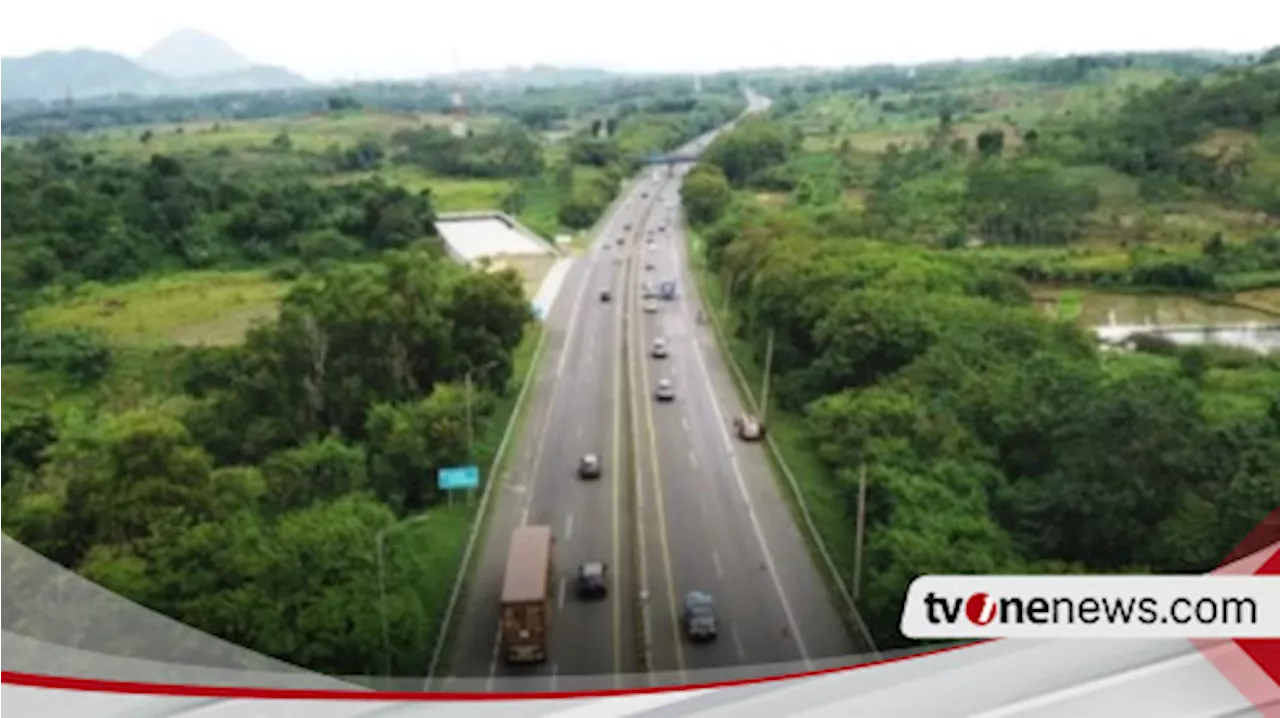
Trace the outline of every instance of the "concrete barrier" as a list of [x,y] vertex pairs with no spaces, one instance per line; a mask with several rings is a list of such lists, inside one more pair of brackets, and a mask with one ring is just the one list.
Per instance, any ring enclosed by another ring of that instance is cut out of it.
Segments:
[[532,302],[534,313],[538,320],[542,321],[550,310],[559,294],[569,271],[575,259],[570,258],[562,258],[555,263],[544,278]]

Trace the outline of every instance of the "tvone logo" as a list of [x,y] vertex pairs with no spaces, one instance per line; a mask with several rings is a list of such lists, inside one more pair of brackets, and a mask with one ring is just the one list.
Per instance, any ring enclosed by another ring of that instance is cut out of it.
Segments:
[[997,613],[997,601],[983,591],[971,595],[965,602],[964,608],[967,618],[976,625],[983,626],[987,625],[993,621]]

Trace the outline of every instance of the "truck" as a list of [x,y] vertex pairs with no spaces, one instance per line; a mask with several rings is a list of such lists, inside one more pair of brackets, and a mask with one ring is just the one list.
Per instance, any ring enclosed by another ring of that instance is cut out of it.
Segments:
[[551,617],[550,595],[554,564],[552,553],[554,539],[550,526],[521,526],[514,531],[511,538],[502,591],[501,621],[503,653],[509,663],[540,663],[546,660]]
[[676,283],[672,280],[661,281],[659,289],[661,298],[668,301],[673,300],[676,295]]

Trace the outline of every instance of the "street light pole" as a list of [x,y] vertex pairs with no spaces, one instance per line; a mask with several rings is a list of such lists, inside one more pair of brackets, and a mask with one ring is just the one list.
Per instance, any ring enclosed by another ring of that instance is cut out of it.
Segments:
[[765,423],[769,405],[769,388],[774,349],[774,329],[770,328],[768,333],[764,374],[762,380],[762,384],[760,404],[760,423]]
[[390,650],[389,629],[386,611],[386,597],[384,551],[384,544],[385,538],[388,533],[413,523],[428,519],[430,514],[423,513],[408,518],[402,521],[383,528],[375,536],[377,569],[379,586],[379,610],[384,653],[383,660],[384,675],[390,677]]
[[[478,371],[484,371],[496,365],[499,360],[493,360],[477,368],[469,368],[464,377],[465,393],[467,441],[467,458],[468,462],[474,461],[474,453],[475,434],[473,400],[474,392],[472,374]],[[468,502],[474,497],[474,490],[468,490]],[[452,501],[452,491],[449,495],[450,506]]]
[[858,499],[858,510],[856,523],[855,552],[855,558],[852,597],[855,602],[859,599],[860,593],[865,525],[865,502],[867,479],[866,466],[864,463],[860,469]]
[[482,372],[498,364],[500,360],[493,360],[477,368],[469,368],[464,377],[466,401],[467,445],[467,454],[468,460],[474,460],[474,426],[473,397],[474,393],[472,375],[476,372]]
[[473,409],[473,393],[472,371],[468,371],[465,375],[466,411],[467,439],[467,455],[468,461],[472,460],[474,453],[474,432]]

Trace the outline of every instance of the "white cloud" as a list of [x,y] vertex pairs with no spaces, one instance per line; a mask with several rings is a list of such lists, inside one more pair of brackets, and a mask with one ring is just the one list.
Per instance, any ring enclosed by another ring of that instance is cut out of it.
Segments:
[[1217,0],[1214,4],[1085,0],[1034,5],[1008,0],[974,0],[964,3],[924,0],[883,0],[874,4],[800,0],[764,5],[718,0],[656,0],[632,4],[585,0],[412,2],[404,0],[316,3],[221,0],[217,2],[174,2],[170,0],[117,0],[111,4],[81,0],[44,0],[8,6],[0,30],[0,52],[7,56],[84,46],[134,55],[172,30],[188,26],[215,34],[258,62],[283,65],[316,79],[420,76],[457,68],[490,68],[518,64],[599,64],[636,70],[695,71],[766,65],[846,65],[1049,52],[1204,48],[1252,51],[1280,42],[1280,4],[1272,0]]

